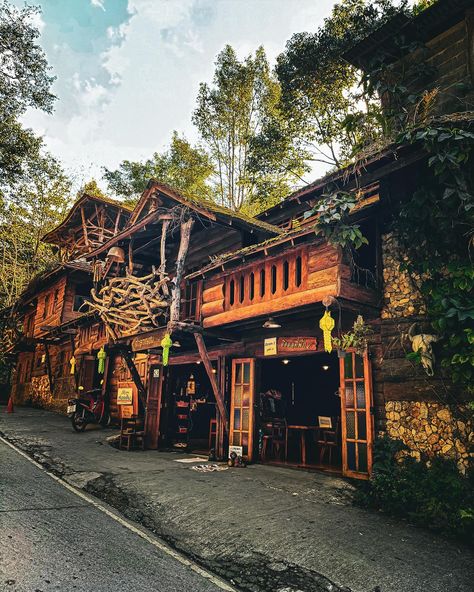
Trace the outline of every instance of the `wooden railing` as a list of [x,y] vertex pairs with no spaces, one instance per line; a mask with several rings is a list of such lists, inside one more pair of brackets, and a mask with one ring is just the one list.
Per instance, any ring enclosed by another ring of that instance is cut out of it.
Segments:
[[229,310],[264,302],[300,291],[305,290],[307,286],[307,251],[302,248],[285,256],[259,263],[241,270],[226,277],[224,287],[224,310]]

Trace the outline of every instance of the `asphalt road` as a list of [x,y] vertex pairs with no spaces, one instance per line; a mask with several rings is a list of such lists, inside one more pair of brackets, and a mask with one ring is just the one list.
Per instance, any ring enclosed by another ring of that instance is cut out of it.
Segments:
[[[0,440],[0,592],[48,592],[54,590],[81,592],[157,591],[164,592],[218,592],[231,589],[196,566],[174,556],[172,551],[167,552],[160,541],[144,531],[139,529],[149,540],[142,538],[128,522],[129,529],[114,512],[102,504],[105,512],[65,487]],[[116,520],[106,512],[115,514]]]

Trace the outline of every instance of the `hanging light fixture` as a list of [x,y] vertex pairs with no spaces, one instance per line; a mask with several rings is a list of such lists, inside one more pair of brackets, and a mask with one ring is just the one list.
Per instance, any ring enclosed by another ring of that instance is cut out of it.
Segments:
[[322,369],[325,371],[329,370],[329,366],[328,365],[324,365],[323,364]]
[[177,340],[172,343],[172,344],[173,347],[177,348],[181,347],[181,343]]
[[286,358],[282,360],[282,362],[285,366],[286,365],[290,363],[290,360]]
[[272,329],[281,328],[281,325],[271,317],[270,317],[263,323],[262,327],[266,329]]

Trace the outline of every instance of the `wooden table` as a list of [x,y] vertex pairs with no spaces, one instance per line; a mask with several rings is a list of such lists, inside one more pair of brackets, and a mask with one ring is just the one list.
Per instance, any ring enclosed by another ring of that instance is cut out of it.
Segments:
[[300,433],[300,442],[301,462],[303,466],[306,466],[306,433],[309,431],[317,431],[320,429],[319,426],[297,425],[288,425],[286,433],[286,456],[285,460],[287,460],[288,448],[288,434],[290,430],[299,431]]

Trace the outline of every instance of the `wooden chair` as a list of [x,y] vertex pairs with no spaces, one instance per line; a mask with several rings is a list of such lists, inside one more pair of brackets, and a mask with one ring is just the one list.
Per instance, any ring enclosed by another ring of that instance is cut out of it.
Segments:
[[316,444],[320,449],[319,462],[322,466],[326,453],[328,455],[329,466],[332,464],[332,458],[333,450],[338,451],[340,446],[340,434],[339,429],[340,421],[339,417],[332,420],[332,429],[319,429]]
[[214,447],[216,446],[217,436],[217,419],[213,418],[215,419],[210,419],[209,432],[209,449],[210,451],[213,447],[213,439],[214,441]]
[[135,448],[140,448],[145,451],[145,432],[143,426],[143,420],[137,416],[133,416],[130,418],[121,418],[121,425],[119,445],[119,449],[125,449],[128,451]]
[[286,457],[286,446],[287,440],[286,436],[287,430],[287,424],[286,420],[275,420],[274,422],[265,424],[264,427],[267,431],[263,436],[262,441],[261,460],[266,462],[268,453],[273,458],[279,458],[283,461]]

